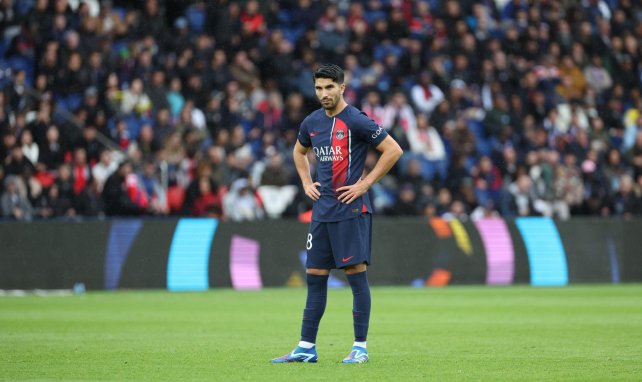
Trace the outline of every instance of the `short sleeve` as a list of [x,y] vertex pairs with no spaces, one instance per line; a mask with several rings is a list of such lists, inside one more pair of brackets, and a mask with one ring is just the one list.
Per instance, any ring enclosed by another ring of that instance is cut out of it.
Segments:
[[301,124],[299,130],[298,137],[298,141],[305,147],[310,147],[312,143],[311,144],[311,140],[307,126],[307,119],[308,121],[307,117]]
[[384,129],[371,119],[364,113],[360,112],[356,119],[357,119],[357,127],[358,133],[366,143],[370,145],[375,147],[381,143],[388,135],[385,129]]

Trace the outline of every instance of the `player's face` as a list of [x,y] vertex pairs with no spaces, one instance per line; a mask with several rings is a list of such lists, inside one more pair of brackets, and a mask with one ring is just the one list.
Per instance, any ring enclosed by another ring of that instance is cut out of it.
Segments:
[[326,78],[319,78],[315,80],[315,87],[316,95],[324,109],[329,110],[336,108],[342,96],[345,86],[344,84],[339,84],[330,79]]

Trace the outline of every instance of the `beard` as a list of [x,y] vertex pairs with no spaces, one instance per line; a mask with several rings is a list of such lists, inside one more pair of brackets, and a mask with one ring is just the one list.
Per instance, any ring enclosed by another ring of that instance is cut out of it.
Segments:
[[335,108],[337,106],[339,99],[339,97],[330,97],[326,98],[327,102],[324,103],[321,99],[320,102],[323,108],[327,110],[331,110]]

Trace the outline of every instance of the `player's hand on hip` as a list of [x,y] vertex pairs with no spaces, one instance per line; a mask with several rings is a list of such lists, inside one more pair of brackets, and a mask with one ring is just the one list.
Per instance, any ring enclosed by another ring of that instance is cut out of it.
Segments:
[[341,203],[345,203],[347,204],[351,203],[361,196],[366,193],[369,187],[366,182],[362,181],[360,178],[355,184],[346,186],[339,187],[336,191],[340,194],[338,198]]
[[320,197],[320,191],[317,189],[322,185],[318,182],[314,182],[304,186],[304,190],[306,195],[314,201],[317,201]]

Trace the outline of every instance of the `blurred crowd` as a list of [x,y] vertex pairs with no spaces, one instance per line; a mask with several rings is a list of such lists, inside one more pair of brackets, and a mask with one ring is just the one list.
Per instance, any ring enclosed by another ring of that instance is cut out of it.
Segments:
[[[298,216],[312,207],[303,193],[290,157],[301,120],[317,107],[311,75],[320,62],[334,62],[346,68],[346,100],[364,111],[394,137],[406,151],[400,163],[370,191],[378,213],[390,215],[422,215],[464,219],[497,216],[547,216],[567,220],[571,215],[630,216],[642,214],[642,9],[637,0],[292,0],[128,1],[106,0],[0,0],[0,212],[4,218],[18,220],[126,215],[182,215],[215,217],[236,221]],[[375,149],[368,156],[366,171],[377,161]]]

